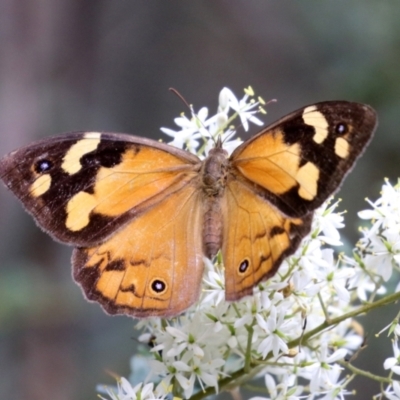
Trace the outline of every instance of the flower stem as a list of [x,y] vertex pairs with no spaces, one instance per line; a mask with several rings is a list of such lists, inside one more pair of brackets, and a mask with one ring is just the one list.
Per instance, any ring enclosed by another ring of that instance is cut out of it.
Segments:
[[354,366],[348,362],[342,361],[339,360],[338,363],[342,365],[348,369],[355,374],[363,376],[374,380],[383,383],[388,383],[388,384],[392,383],[392,379],[376,375],[364,370],[362,370]]
[[317,295],[322,309],[326,320],[327,321],[329,322],[330,318],[329,319],[329,314],[327,310],[324,302],[320,293],[317,294],[319,295]]
[[[357,316],[368,312],[372,310],[380,307],[394,302],[400,299],[400,291],[391,295],[385,297],[373,303],[366,304],[356,309],[349,312],[338,317],[327,320],[312,330],[304,334],[302,340],[304,344],[309,338],[310,338],[329,327],[336,325],[345,320],[349,318],[352,318]],[[291,348],[299,345],[301,338],[298,338],[288,343],[288,347]]]
[[245,356],[245,361],[244,370],[246,373],[250,372],[251,354],[252,341],[254,329],[253,329],[252,325],[248,325],[250,326],[246,326],[247,332],[248,330],[247,346]]

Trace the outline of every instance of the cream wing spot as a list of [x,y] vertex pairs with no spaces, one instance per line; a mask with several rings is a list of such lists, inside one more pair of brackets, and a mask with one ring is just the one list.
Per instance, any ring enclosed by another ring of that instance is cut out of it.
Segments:
[[101,136],[100,132],[88,132],[84,134],[83,138],[73,145],[71,147],[64,156],[63,161],[61,167],[64,171],[70,175],[72,175],[80,171],[82,167],[80,160],[82,156],[95,150],[96,150],[100,142]]
[[300,186],[298,190],[299,196],[306,200],[313,200],[317,194],[318,183],[319,175],[319,170],[315,164],[308,162],[301,167],[298,171],[296,175],[296,179]]
[[322,113],[316,110],[316,106],[310,106],[304,109],[302,117],[305,124],[311,126],[315,129],[315,133],[312,139],[318,144],[322,144],[328,136],[328,130],[329,126],[328,122]]
[[88,193],[84,192],[80,192],[73,196],[67,204],[66,209],[67,214],[66,227],[71,231],[78,231],[82,229],[88,225],[90,221],[90,215],[91,211],[96,207],[97,202],[96,198],[92,195]]
[[48,174],[44,174],[37,178],[32,184],[30,188],[30,192],[34,197],[38,197],[42,195],[48,191],[51,185],[51,176]]
[[99,132],[87,132],[84,134],[84,138],[87,139],[91,139],[100,140],[101,138],[101,133]]
[[317,107],[314,105],[313,105],[306,107],[303,111],[303,121],[305,116],[305,115],[312,112],[316,111]]
[[340,137],[336,139],[335,144],[335,154],[340,157],[343,158],[344,158],[348,157],[349,153],[349,144],[346,139]]

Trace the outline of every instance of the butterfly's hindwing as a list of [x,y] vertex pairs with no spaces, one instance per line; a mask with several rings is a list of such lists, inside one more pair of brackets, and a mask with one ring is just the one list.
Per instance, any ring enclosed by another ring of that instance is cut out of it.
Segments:
[[81,286],[86,296],[90,300],[99,302],[109,314],[131,314],[137,317],[178,315],[198,299],[203,269],[202,244],[202,208],[199,195],[194,186],[187,186],[174,193],[174,202],[167,197],[140,217],[132,220],[105,242],[95,247],[75,249],[73,255],[73,274],[75,279]]
[[232,302],[252,293],[254,286],[261,281],[269,278],[274,275],[285,258],[294,253],[301,241],[310,231],[312,219],[312,213],[300,218],[287,218],[273,206],[269,204],[262,198],[254,194],[248,187],[237,180],[230,179],[227,184],[226,197],[226,202],[223,208],[225,224],[222,252],[225,268],[225,284],[226,298]]

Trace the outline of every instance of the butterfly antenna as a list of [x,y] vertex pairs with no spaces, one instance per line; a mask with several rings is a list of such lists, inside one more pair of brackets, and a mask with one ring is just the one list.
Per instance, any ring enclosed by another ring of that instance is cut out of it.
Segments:
[[204,124],[202,122],[194,111],[193,106],[189,104],[180,92],[174,88],[169,88],[169,90],[177,96],[185,105],[189,110],[192,115],[194,115],[197,119],[203,126],[205,128]]
[[193,112],[192,106],[190,105],[179,91],[174,88],[169,88],[169,92],[170,91],[178,97],[185,105],[190,111],[191,112]]

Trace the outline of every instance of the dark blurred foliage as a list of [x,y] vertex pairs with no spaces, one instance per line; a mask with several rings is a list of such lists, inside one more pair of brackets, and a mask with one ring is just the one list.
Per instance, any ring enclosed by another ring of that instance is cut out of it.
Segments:
[[[239,0],[168,1],[154,0],[117,1],[95,0],[0,0],[0,153],[4,154],[35,139],[57,133],[78,130],[103,130],[129,132],[153,138],[161,138],[160,126],[173,127],[173,120],[185,107],[167,89],[174,86],[195,107],[206,105],[215,110],[219,90],[226,85],[240,95],[243,88],[251,84],[264,99],[278,98],[278,102],[268,106],[267,123],[290,111],[313,102],[332,99],[351,100],[368,103],[379,111],[380,126],[373,142],[341,190],[342,208],[348,210],[345,234],[353,244],[357,237],[356,211],[366,208],[365,197],[377,198],[384,176],[394,180],[399,175],[400,45],[400,8],[396,2],[377,2],[373,0],[317,2],[311,0],[295,1]],[[106,371],[128,376],[130,358],[136,346],[133,328],[135,321],[127,318],[106,316],[98,305],[86,303],[70,275],[70,249],[54,242],[37,228],[12,195],[0,187],[0,398],[41,400],[96,399],[95,386],[99,382],[115,383]],[[359,356],[356,365],[380,374],[383,360],[391,354],[389,340],[375,339],[374,334],[394,317],[396,309],[387,308],[361,319],[368,334],[369,348]],[[378,386],[363,378],[355,380],[356,399],[363,399],[379,390]]]

